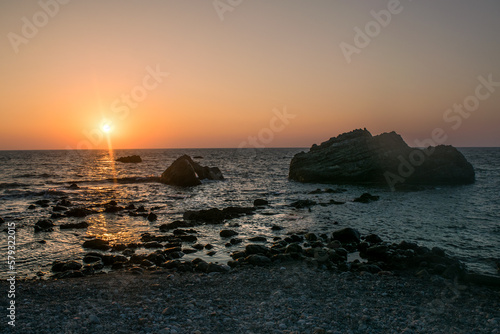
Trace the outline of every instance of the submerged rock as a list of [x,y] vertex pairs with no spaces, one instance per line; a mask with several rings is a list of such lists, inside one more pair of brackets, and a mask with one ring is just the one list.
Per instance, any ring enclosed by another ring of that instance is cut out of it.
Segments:
[[53,227],[55,226],[51,220],[40,220],[35,224],[34,228],[35,232],[49,232],[53,231]]
[[224,178],[219,168],[215,167],[204,167],[194,161],[187,155],[183,155],[173,162],[163,173],[160,178],[160,182],[171,185],[188,187],[186,186],[193,186],[200,185],[202,179],[217,180],[223,180]]
[[85,208],[73,208],[66,212],[65,215],[68,217],[83,217],[96,213],[95,211]]
[[379,200],[379,196],[375,196],[368,193],[364,193],[359,197],[354,199],[353,201],[356,202],[365,203],[369,203],[373,201],[377,201]]
[[220,234],[220,237],[225,238],[229,238],[233,236],[238,235],[238,232],[232,230],[224,229],[226,230],[221,230],[219,234]]
[[203,222],[213,224],[217,224],[221,223],[226,219],[231,219],[241,217],[241,216],[253,214],[256,209],[253,207],[228,207],[221,210],[217,208],[207,209],[209,210],[189,211],[185,212],[183,216],[184,219],[190,221]]
[[301,182],[309,182],[347,184],[388,184],[393,190],[397,185],[406,184],[439,185],[446,184],[467,184],[475,182],[475,173],[473,167],[457,149],[451,146],[440,145],[423,149],[409,147],[397,133],[393,132],[373,136],[366,130],[359,129],[351,132],[342,134],[318,145],[313,145],[308,153],[301,152],[295,155],[290,164],[289,175],[290,179]]
[[84,242],[83,245],[84,248],[94,249],[103,250],[107,250],[111,248],[109,245],[109,241],[98,239],[92,239]]
[[115,160],[118,162],[127,163],[141,163],[142,161],[141,157],[137,155],[131,155],[133,156],[121,157]]

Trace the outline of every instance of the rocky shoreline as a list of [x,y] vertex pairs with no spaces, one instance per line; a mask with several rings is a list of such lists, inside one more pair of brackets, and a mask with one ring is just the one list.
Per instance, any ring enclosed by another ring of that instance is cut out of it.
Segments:
[[[172,269],[145,270],[142,274],[132,271],[120,271],[81,278],[43,281],[18,281],[16,295],[16,332],[29,333],[172,333],[433,333],[498,333],[500,321],[500,293],[497,289],[462,283],[435,275],[414,276],[407,272],[381,273],[323,270],[306,261],[297,261],[257,268],[251,265],[240,266],[227,273],[213,273],[182,272]],[[7,282],[1,281],[0,289],[7,290]],[[3,326],[2,332],[10,332]]]

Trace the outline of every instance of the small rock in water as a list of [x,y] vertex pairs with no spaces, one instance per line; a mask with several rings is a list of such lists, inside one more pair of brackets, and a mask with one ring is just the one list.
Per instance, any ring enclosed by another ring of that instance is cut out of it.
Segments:
[[224,238],[228,238],[233,236],[238,235],[238,232],[231,230],[227,230],[228,229],[224,230],[221,230],[219,234],[220,234],[220,237]]
[[147,217],[147,219],[151,222],[153,222],[157,220],[157,215],[154,213],[150,213]]
[[360,232],[352,228],[346,228],[333,232],[332,235],[332,239],[340,241],[342,243],[349,243],[353,242],[358,243],[360,242]]
[[83,243],[83,247],[86,248],[102,250],[107,250],[112,247],[109,246],[109,241],[98,239],[90,239],[92,240],[88,240]]
[[255,236],[257,237],[253,237],[248,239],[249,241],[258,242],[266,242],[267,240],[267,238],[262,236]]
[[127,163],[138,163],[142,162],[142,160],[140,156],[136,155],[131,155],[133,156],[121,157],[115,160],[118,162]]
[[35,224],[34,228],[35,232],[48,232],[53,231],[54,224],[53,223],[51,220],[40,220]]
[[377,201],[379,200],[379,196],[375,196],[368,193],[364,193],[359,197],[354,199],[353,201],[356,202],[365,203],[369,203],[373,201]]
[[268,205],[268,201],[264,199],[256,199],[253,204],[255,205],[253,206],[264,206]]

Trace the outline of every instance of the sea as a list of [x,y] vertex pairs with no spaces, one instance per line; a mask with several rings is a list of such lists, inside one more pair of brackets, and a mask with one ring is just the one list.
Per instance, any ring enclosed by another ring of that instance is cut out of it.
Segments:
[[[437,246],[464,262],[471,271],[498,276],[497,265],[500,259],[500,148],[458,148],[475,168],[477,182],[469,185],[428,187],[418,191],[392,191],[387,187],[375,187],[316,184],[304,184],[288,180],[289,165],[293,156],[305,148],[268,148],[264,149],[182,149],[58,151],[0,151],[0,217],[6,221],[0,227],[0,278],[9,277],[8,254],[8,223],[15,223],[15,250],[10,255],[15,261],[14,269],[18,278],[48,278],[53,261],[80,260],[88,250],[81,247],[84,241],[94,237],[109,240],[111,244],[138,242],[144,233],[162,236],[159,226],[182,218],[184,211],[235,206],[252,206],[255,199],[261,198],[269,201],[269,206],[254,214],[231,220],[222,225],[205,225],[196,227],[198,243],[214,245],[215,255],[209,256],[205,250],[186,256],[186,260],[200,257],[208,261],[224,264],[230,259],[230,253],[245,247],[250,237],[265,236],[270,244],[274,238],[302,232],[329,233],[348,226],[358,229],[362,235],[375,233],[385,241],[398,243],[404,240],[432,248]],[[82,218],[52,219],[55,225],[85,221],[90,227],[83,229],[60,229],[56,226],[52,232],[34,232],[34,225],[38,220],[50,218],[53,206],[62,199],[69,200],[75,207],[104,204],[114,200],[121,206],[132,204],[154,211],[159,218],[152,222],[143,217],[132,217],[124,213],[98,213]],[[220,168],[226,180],[221,181],[204,181],[202,185],[186,188],[165,185],[154,181],[174,160],[184,154],[188,154],[203,165]],[[219,233],[222,228],[232,228],[244,242],[227,248]],[[292,202],[305,199],[325,203],[331,200],[346,202],[342,205],[315,206],[299,209],[289,206]],[[379,196],[380,200],[366,204],[351,201],[365,192]],[[129,164],[115,162],[116,157],[140,155],[143,163]],[[308,194],[319,188],[346,189],[340,193]],[[45,207],[35,204],[38,200],[48,200],[49,206]],[[281,231],[271,230],[272,225],[284,227]],[[79,188],[70,188],[70,184],[76,184]]]

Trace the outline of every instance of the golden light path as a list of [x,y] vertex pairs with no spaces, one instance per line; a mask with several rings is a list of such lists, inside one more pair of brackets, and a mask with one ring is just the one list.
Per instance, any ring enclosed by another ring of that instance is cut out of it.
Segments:
[[114,151],[113,151],[111,139],[110,134],[113,130],[112,125],[108,122],[103,122],[103,124],[101,128],[105,135],[107,140],[108,146],[108,150],[111,163],[112,173],[115,187],[117,184],[117,178],[115,164]]

